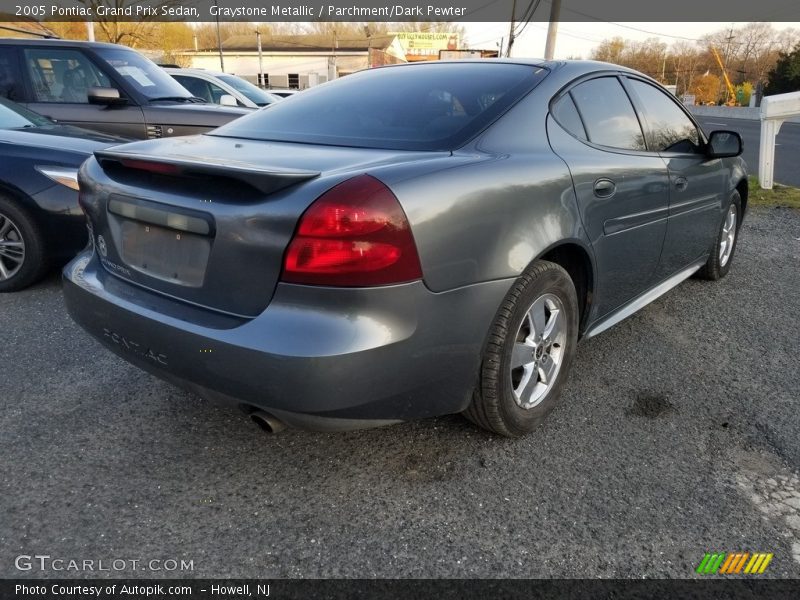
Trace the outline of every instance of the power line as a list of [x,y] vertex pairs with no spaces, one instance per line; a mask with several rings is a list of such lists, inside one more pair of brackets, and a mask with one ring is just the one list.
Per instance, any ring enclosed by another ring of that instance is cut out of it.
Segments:
[[522,34],[532,19],[542,0],[532,0],[526,12],[523,16],[523,20],[524,22],[520,30],[516,34],[518,37]]

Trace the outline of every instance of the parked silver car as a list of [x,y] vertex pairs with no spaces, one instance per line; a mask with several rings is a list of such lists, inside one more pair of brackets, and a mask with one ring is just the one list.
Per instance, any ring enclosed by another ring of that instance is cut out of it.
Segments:
[[487,429],[509,437],[528,433],[552,409],[564,384],[579,338],[599,334],[693,274],[717,280],[729,271],[747,201],[747,180],[738,133],[718,131],[707,137],[678,101],[656,82],[636,72],[605,63],[504,60],[440,62],[372,69],[323,85],[201,136],[130,144],[95,153],[80,171],[81,202],[93,230],[94,247],[64,269],[66,304],[75,320],[107,347],[134,364],[207,397],[240,404],[266,427],[295,426],[343,429],[460,412]]
[[197,69],[167,67],[163,69],[192,94],[210,103],[231,106],[237,106],[249,108],[260,108],[281,100],[282,98],[261,89],[244,79],[235,75],[201,69]]

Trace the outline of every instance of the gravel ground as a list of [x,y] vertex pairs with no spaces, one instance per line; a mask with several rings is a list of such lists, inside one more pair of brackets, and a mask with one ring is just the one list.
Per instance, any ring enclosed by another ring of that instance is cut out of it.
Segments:
[[[57,275],[24,293],[0,296],[0,568],[0,576],[80,576],[74,572],[18,572],[13,565],[16,555],[39,553],[67,559],[192,559],[196,577],[688,577],[707,551],[755,551],[775,553],[767,575],[800,578],[800,431],[798,355],[800,335],[800,211],[755,208],[747,218],[731,274],[718,284],[690,280],[607,333],[582,343],[561,405],[535,434],[516,442],[487,435],[455,416],[354,433],[326,434],[291,431],[268,437],[234,409],[217,408],[139,371],[102,349],[65,316]],[[170,573],[121,571],[116,576],[164,576]]]

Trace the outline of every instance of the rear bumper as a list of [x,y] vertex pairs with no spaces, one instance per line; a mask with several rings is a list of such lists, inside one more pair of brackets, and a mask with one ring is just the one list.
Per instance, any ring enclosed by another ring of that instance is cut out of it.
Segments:
[[478,284],[443,293],[431,293],[422,282],[367,289],[330,288],[279,284],[268,308],[254,320],[224,316],[158,295],[127,283],[107,273],[90,253],[81,254],[64,269],[64,295],[71,317],[109,349],[134,364],[162,378],[215,400],[239,403],[269,411],[290,424],[315,429],[347,429],[458,412],[466,408],[475,385],[485,336],[511,281],[507,280]]

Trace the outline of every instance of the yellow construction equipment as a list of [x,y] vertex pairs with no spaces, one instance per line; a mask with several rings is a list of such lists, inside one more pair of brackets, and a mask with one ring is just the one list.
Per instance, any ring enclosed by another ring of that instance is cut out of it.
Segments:
[[721,58],[717,50],[713,45],[710,49],[721,69],[728,92],[728,99],[725,106],[735,106],[737,103],[735,90],[729,78]]

